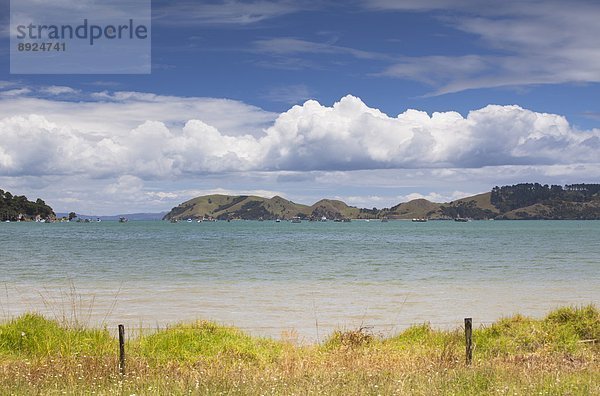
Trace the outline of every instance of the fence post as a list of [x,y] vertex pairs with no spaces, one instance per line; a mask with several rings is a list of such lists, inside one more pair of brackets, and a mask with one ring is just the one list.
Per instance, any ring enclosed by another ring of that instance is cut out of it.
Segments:
[[120,324],[118,325],[119,339],[119,372],[121,376],[125,376],[125,334],[124,325]]
[[470,365],[472,360],[472,349],[473,351],[472,344],[472,318],[466,318],[464,320],[465,326],[465,330],[466,352],[466,365]]

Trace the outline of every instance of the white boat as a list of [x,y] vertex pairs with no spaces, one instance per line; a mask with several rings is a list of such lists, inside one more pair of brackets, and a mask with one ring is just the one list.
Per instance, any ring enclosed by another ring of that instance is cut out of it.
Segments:
[[301,218],[297,216],[296,216],[292,218],[291,222],[294,223],[301,223]]
[[319,221],[323,222],[327,222],[327,217],[326,216],[322,216],[321,220]]
[[194,221],[190,218],[188,218],[187,221],[188,223],[192,223]]
[[278,217],[275,221],[276,223],[280,223],[281,221]]

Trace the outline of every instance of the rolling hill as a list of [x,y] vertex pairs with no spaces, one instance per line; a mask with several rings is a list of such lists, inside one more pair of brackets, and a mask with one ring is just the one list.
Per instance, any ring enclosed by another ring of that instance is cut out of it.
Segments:
[[261,218],[265,220],[284,219],[290,219],[294,217],[307,218],[320,218],[324,216],[330,219],[358,217],[360,213],[360,209],[348,206],[342,201],[323,199],[311,206],[295,203],[278,196],[268,198],[242,195],[238,196],[218,195],[208,195],[195,198],[185,202],[174,208],[164,216],[164,220],[179,219],[192,219],[211,218],[223,220],[228,219],[238,219],[255,220]]

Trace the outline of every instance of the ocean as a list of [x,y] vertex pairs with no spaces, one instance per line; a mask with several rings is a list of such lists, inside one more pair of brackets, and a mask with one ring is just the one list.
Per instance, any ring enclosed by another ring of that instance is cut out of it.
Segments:
[[303,342],[323,341],[334,329],[368,328],[375,334],[390,335],[413,324],[430,323],[433,327],[452,328],[462,325],[464,317],[472,317],[474,326],[485,325],[501,317],[519,313],[538,317],[559,306],[600,303],[600,221],[475,221],[464,223],[443,220],[417,224],[409,221],[371,221],[345,223],[252,221],[173,223],[153,221],[74,223],[0,223],[0,320],[6,320],[28,311],[38,312],[57,319],[77,320],[85,325],[114,327],[121,322],[130,328],[155,328],[202,318],[238,327],[251,334],[273,337],[294,337]]

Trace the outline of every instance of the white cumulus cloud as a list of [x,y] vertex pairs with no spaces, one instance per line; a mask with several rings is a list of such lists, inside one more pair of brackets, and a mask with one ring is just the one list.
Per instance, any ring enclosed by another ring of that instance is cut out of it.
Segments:
[[[577,130],[561,115],[534,112],[520,107],[491,105],[471,112],[465,117],[456,112],[427,113],[408,109],[394,118],[368,106],[356,97],[348,95],[332,106],[325,106],[312,99],[275,117],[270,126],[265,124],[266,112],[237,102],[203,98],[172,98],[136,93],[106,94],[109,101],[79,103],[22,97],[0,100],[0,176],[86,175],[95,178],[111,178],[127,175],[145,180],[172,180],[208,174],[257,171],[339,171],[385,169],[413,169],[480,168],[488,166],[597,163],[600,146],[600,129]],[[29,104],[19,115],[6,115],[16,102]],[[224,119],[219,126],[212,123],[215,117],[212,111]]]
[[315,101],[308,101],[302,106],[296,106],[279,116],[262,141],[268,152],[265,164],[276,169],[334,170],[394,168],[477,167],[500,165],[597,162],[597,142],[600,137],[600,130],[579,131],[572,127],[564,117],[558,115],[534,112],[517,106],[490,106],[472,111],[465,117],[455,112],[434,113],[430,115],[422,111],[408,110],[395,117],[390,117],[376,109],[370,108],[357,97],[347,96],[331,107],[324,106]]

